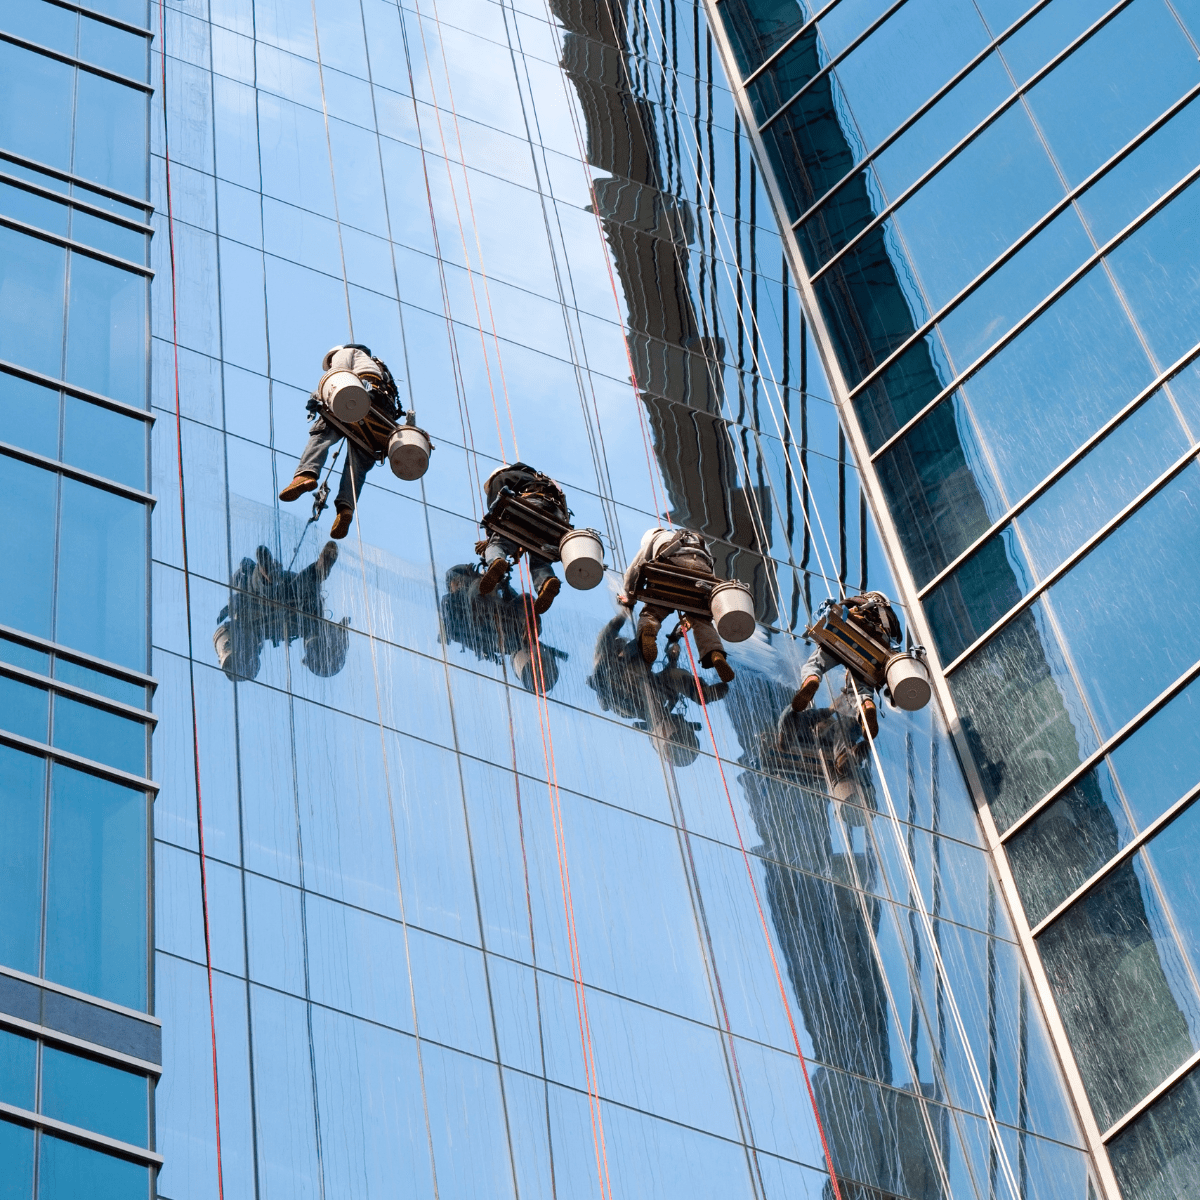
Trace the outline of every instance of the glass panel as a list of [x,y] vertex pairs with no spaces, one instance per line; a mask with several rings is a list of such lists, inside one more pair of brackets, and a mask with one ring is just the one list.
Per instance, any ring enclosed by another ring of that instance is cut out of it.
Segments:
[[89,1200],[144,1200],[149,1190],[149,1168],[43,1134],[40,1143],[38,1200],[75,1200],[86,1195]]
[[7,638],[0,637],[0,660],[45,675],[50,675],[50,655],[46,653]]
[[147,196],[147,162],[148,98],[146,94],[83,70],[78,75],[73,169],[75,174],[135,197]]
[[145,725],[61,695],[55,697],[54,732],[54,745],[87,758],[142,776],[146,775],[146,734]]
[[79,44],[79,56],[82,60],[102,66],[111,71],[142,81],[147,80],[148,66],[147,40],[144,36],[133,34],[108,24],[81,16]]
[[64,399],[63,461],[132,487],[144,490],[147,484],[146,446],[146,424],[141,420],[68,395]]
[[0,357],[57,378],[61,378],[62,350],[63,289],[55,283],[65,278],[66,253],[62,248],[0,226],[0,309],[6,316],[0,327]]
[[731,0],[723,10],[724,23],[729,35],[743,76],[748,74],[777,49],[808,19],[807,5],[794,0],[776,0],[772,3],[761,0]]
[[[37,1042],[0,1028],[0,1101],[31,1111],[35,1108],[35,1096]],[[0,1158],[7,1172],[8,1163],[6,1159]]]
[[[39,228],[66,236],[69,210],[65,204],[12,184],[0,183],[0,213]],[[0,171],[8,166],[0,163]]]
[[146,369],[146,279],[82,254],[73,253],[71,266],[66,379],[83,387],[139,407],[145,407]]
[[0,674],[0,727],[42,743],[47,740],[49,695],[48,691]]
[[145,708],[146,704],[146,690],[145,686],[79,665],[60,656],[56,656],[54,667],[54,676],[63,681],[125,703]]
[[1023,82],[1045,65],[1109,10],[1113,7],[1109,0],[1055,0],[1044,8],[1002,45],[1002,53],[1019,81]]
[[1200,1146],[1195,1133],[1200,1126],[1200,1073],[1194,1070],[1108,1144],[1108,1152],[1125,1200],[1176,1200],[1187,1195],[1200,1177]]
[[0,522],[0,562],[21,564],[19,568],[8,570],[0,591],[0,622],[46,638],[51,636],[50,624],[58,479],[56,474],[0,454],[0,487],[6,495],[21,496],[26,508],[21,528],[12,522]]
[[79,17],[76,13],[41,0],[24,0],[23,3],[6,5],[0,20],[0,28],[17,36],[74,57],[76,48],[76,29]]
[[33,1188],[34,1133],[32,1129],[16,1125],[0,1119],[0,1162],[5,1163],[5,1169],[0,1175],[0,1200],[31,1200]]
[[[4,42],[0,46],[0,146],[26,158],[63,170],[70,169],[70,148],[74,67]],[[27,119],[28,113],[37,113],[39,118],[35,123]]]
[[0,910],[6,917],[0,924],[0,962],[28,974],[38,974],[41,937],[42,848],[45,811],[45,760],[0,745],[0,827],[6,832],[0,840]]
[[125,227],[90,213],[77,210],[72,211],[71,236],[75,240],[137,263],[145,264],[147,257],[147,239],[145,234]]
[[41,1112],[50,1117],[135,1145],[147,1146],[148,1130],[147,1082],[145,1077],[46,1045],[42,1052]]
[[0,419],[3,423],[2,440],[53,459],[58,457],[59,429],[59,393],[13,375],[0,372]]
[[142,671],[146,666],[146,506],[73,480],[64,479],[60,544],[56,641],[107,660]]
[[54,768],[51,803],[45,975],[50,979],[133,1008],[144,1008],[146,997],[147,803],[145,795],[56,764]]

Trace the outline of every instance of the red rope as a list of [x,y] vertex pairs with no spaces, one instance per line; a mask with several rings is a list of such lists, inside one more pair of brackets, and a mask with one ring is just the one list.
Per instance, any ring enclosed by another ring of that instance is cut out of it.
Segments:
[[201,893],[211,1037],[218,1196],[223,1200],[223,1172],[214,991],[202,795],[200,773],[200,757],[192,630],[192,618],[183,457],[178,345],[177,282],[167,111],[167,83],[165,23],[165,0],[160,0],[159,38],[162,63],[162,93],[168,241],[170,265],[172,333],[175,414],[182,555],[188,647],[188,660]]
[[689,640],[685,636],[684,640],[698,695],[715,756],[756,907],[795,1048],[800,1064],[836,1200],[843,1200],[828,1145],[819,1113],[806,1059],[801,1047],[794,1019],[749,858],[742,835],[704,695],[703,685]]

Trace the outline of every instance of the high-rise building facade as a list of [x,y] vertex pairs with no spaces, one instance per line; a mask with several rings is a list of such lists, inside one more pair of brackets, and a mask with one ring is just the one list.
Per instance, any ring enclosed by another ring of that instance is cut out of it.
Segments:
[[[1093,13],[1079,0],[972,4],[838,0],[825,6],[584,0],[188,0],[166,5],[14,0],[0,17],[0,466],[14,498],[0,611],[0,1198],[492,1196],[1139,1198],[1189,1195],[1192,956],[1184,842],[1189,791],[1188,389],[1185,213],[1161,228],[1189,179],[1188,104],[1200,83],[1186,4],[1140,0]],[[329,540],[332,509],[278,501],[307,437],[305,406],[328,348],[353,340],[385,359],[436,449],[417,483],[373,468],[347,539]],[[759,628],[728,652],[738,678],[726,689],[679,643],[645,670],[615,597],[644,530],[670,523],[705,535],[720,573],[750,587]],[[557,478],[613,568],[595,591],[564,589],[539,622],[522,604],[527,572],[487,600],[472,590],[485,477],[518,458]],[[838,673],[803,720],[783,716],[808,653],[800,635],[823,599],[872,587],[889,593],[934,667],[936,700],[917,714],[888,709],[868,742]]]

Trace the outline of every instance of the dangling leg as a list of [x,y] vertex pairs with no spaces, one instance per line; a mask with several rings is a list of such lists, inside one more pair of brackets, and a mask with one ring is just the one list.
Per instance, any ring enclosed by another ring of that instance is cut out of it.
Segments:
[[529,555],[529,563],[535,598],[534,611],[540,615],[547,611],[561,588],[561,582],[555,574],[551,562],[539,556]]
[[722,642],[711,621],[705,618],[692,617],[690,621],[693,636],[702,667],[716,669],[722,683],[731,683],[735,677],[735,672],[727,660]]
[[825,672],[837,664],[824,648],[817,644],[802,669],[802,684],[793,697],[791,703],[792,711],[801,712],[807,708],[815,696]]
[[642,659],[648,665],[653,665],[658,656],[657,636],[662,623],[667,617],[671,610],[654,605],[644,604],[637,623],[637,640]]
[[521,554],[520,548],[510,540],[494,533],[489,536],[483,551],[483,560],[485,570],[479,582],[479,594],[485,596],[491,594],[510,573],[513,563]]
[[374,464],[374,458],[355,444],[347,440],[347,460],[343,469],[339,489],[335,500],[336,516],[329,535],[335,539],[343,539],[350,529],[359,496],[362,490],[366,475]]
[[326,460],[329,450],[343,435],[319,417],[311,425],[309,437],[292,481],[279,494],[280,500],[286,502],[294,501],[303,494],[317,488],[320,472]]

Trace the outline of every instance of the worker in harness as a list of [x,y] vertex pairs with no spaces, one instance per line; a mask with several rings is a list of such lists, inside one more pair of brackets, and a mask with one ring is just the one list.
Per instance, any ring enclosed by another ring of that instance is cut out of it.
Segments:
[[[552,479],[521,462],[499,466],[483,484],[489,512],[505,494],[518,496],[524,503],[568,524],[571,515],[563,491]],[[479,593],[487,597],[502,581],[507,580],[513,567],[524,551],[520,545],[499,533],[491,532],[487,538],[476,544],[476,551],[481,554],[484,571],[479,583]],[[534,610],[539,616],[547,611],[561,588],[561,582],[554,572],[552,562],[530,550],[528,560],[534,591]]]
[[[715,580],[712,557],[702,536],[691,531],[651,528],[643,537],[637,554],[629,566],[624,579],[624,593],[619,601],[631,612],[641,567],[648,562],[658,562],[680,571]],[[686,619],[692,631],[702,667],[715,669],[722,682],[729,683],[735,678],[735,673],[726,656],[722,642],[710,619],[690,613]],[[638,647],[645,664],[652,665],[658,657],[657,636],[663,622],[673,610],[669,607],[644,602],[636,627]]]
[[[902,635],[900,623],[888,599],[881,593],[872,591],[856,595],[840,601],[826,600],[817,614],[818,619],[828,610],[836,606],[842,607],[847,621],[855,623],[875,641],[895,651],[900,650]],[[791,700],[791,710],[798,713],[804,711],[812,701],[826,672],[841,664],[827,649],[817,644],[802,669],[802,684]],[[864,729],[872,739],[878,735],[878,716],[874,684],[847,668],[846,690],[850,690],[852,676],[861,698]]]
[[[322,413],[326,380],[335,373],[347,372],[358,377],[370,396],[371,408],[393,424],[402,416],[395,381],[383,360],[372,356],[369,348],[358,343],[333,347],[322,360],[323,374],[306,406],[312,424],[307,444],[298,464],[294,478],[279,494],[280,501],[289,502],[318,487],[319,476],[331,448],[346,435]],[[347,456],[335,502],[336,514],[330,533],[331,538],[342,539],[348,533],[365,477],[375,463],[375,457],[353,440],[347,438]]]

